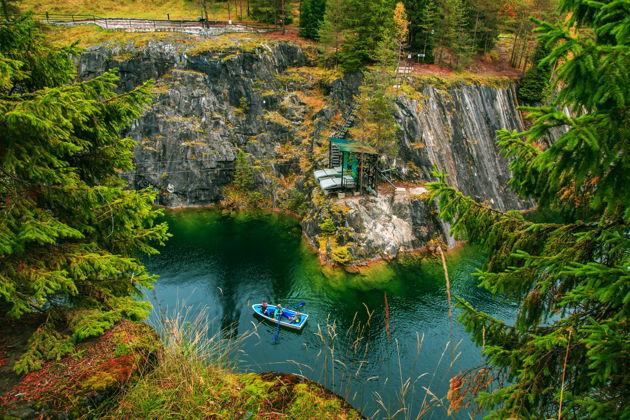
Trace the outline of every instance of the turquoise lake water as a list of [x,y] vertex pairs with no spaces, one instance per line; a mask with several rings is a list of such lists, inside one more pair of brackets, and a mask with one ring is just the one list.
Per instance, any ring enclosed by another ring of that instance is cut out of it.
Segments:
[[[415,418],[425,406],[431,406],[430,414],[422,418],[446,419],[448,382],[455,373],[479,365],[482,361],[480,349],[470,341],[469,336],[457,322],[457,308],[453,322],[449,322],[446,288],[441,264],[437,261],[417,256],[405,256],[394,263],[377,265],[361,274],[350,274],[320,264],[316,254],[303,240],[298,222],[287,215],[249,211],[232,213],[209,209],[168,212],[166,218],[173,236],[159,254],[145,259],[149,271],[160,276],[154,290],[146,293],[156,308],[152,316],[155,323],[159,312],[168,312],[187,305],[193,313],[207,311],[213,332],[228,340],[251,331],[257,332],[242,342],[237,370],[244,372],[276,371],[300,374],[323,384],[345,398],[367,417],[383,418],[402,410],[396,418]],[[497,300],[476,286],[476,279],[469,274],[484,263],[484,253],[471,246],[464,246],[447,254],[452,293],[470,302],[477,308],[500,319],[511,319],[515,311],[515,306]],[[281,329],[276,344],[274,338],[276,327],[255,317],[250,306],[263,300],[288,306],[306,302],[301,310],[311,316],[301,332]],[[388,302],[390,321],[386,329],[385,294]],[[458,413],[452,418],[470,418],[469,413]]]

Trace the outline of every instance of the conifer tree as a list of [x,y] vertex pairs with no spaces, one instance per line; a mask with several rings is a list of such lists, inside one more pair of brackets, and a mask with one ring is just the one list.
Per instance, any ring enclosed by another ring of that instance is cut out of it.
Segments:
[[254,181],[254,176],[252,168],[247,159],[246,153],[239,149],[235,162],[235,171],[233,184],[239,191],[244,192],[248,192]]
[[375,61],[380,69],[387,71],[394,71],[397,66],[408,36],[408,23],[403,3],[398,2],[394,13],[393,18],[385,23],[382,30],[382,38],[378,43],[374,55]]
[[14,19],[19,12],[19,7],[15,4],[19,0],[0,0],[0,6],[2,15],[5,20],[10,21]]
[[140,320],[147,315],[151,305],[134,298],[140,295],[140,288],[149,287],[153,280],[138,259],[139,253],[156,253],[152,245],[162,243],[167,237],[166,224],[154,224],[160,212],[150,206],[156,196],[154,192],[128,190],[119,174],[132,168],[133,140],[119,138],[122,128],[140,115],[149,98],[146,86],[124,94],[114,94],[117,78],[112,72],[85,82],[71,83],[74,72],[68,49],[59,49],[48,44],[33,21],[27,17],[0,27],[0,318],[30,316],[35,313],[42,314],[42,323],[30,339],[27,351],[13,368],[19,373],[39,368],[45,359],[58,359],[71,350],[75,342],[103,333],[121,318]]
[[344,38],[339,57],[342,69],[347,72],[360,70],[370,63],[374,63],[374,52],[382,36],[383,29],[391,24],[392,14],[394,7],[393,1],[387,0],[346,0],[344,18]]
[[345,5],[344,0],[326,0],[325,12],[323,21],[318,32],[320,43],[324,51],[324,60],[328,66],[332,67],[338,64],[338,57],[343,40],[343,27],[345,11]]
[[399,128],[394,117],[395,113],[395,105],[394,101],[396,96],[393,86],[395,80],[390,72],[383,69],[376,69],[365,73],[365,80],[360,89],[360,94],[357,100],[358,110],[355,125],[349,130],[353,139],[372,145],[379,152],[393,157],[397,155],[398,132]]
[[[482,369],[453,379],[450,399],[455,409],[466,389],[476,392],[482,383],[495,385],[477,399],[496,418],[629,418],[630,331],[628,317],[630,310],[630,138],[628,103],[630,96],[630,71],[629,20],[626,0],[589,1],[585,0],[563,0],[561,10],[569,15],[566,27],[540,22],[539,41],[551,51],[541,64],[556,66],[555,86],[559,89],[558,96],[550,106],[526,109],[534,122],[526,132],[501,132],[499,143],[514,175],[510,186],[523,197],[536,199],[540,210],[559,211],[564,221],[553,223],[533,223],[514,212],[502,213],[463,195],[446,183],[446,174],[436,171],[439,181],[428,186],[438,200],[442,217],[453,223],[453,231],[458,237],[482,244],[490,251],[484,270],[477,273],[483,287],[498,295],[516,300],[521,305],[513,326],[476,310],[461,299],[459,305],[464,311],[460,319],[483,350],[489,364]],[[548,146],[547,136],[553,127],[563,127],[567,131]],[[561,111],[566,107],[573,111],[570,116]]]
[[309,39],[315,40],[319,40],[319,30],[323,21],[326,7],[326,0],[302,0],[300,4],[300,27],[299,36]]
[[436,36],[435,29],[438,21],[437,10],[437,3],[433,0],[427,0],[424,4],[421,14],[421,19],[418,24],[420,34],[419,36],[417,48],[425,54],[424,61],[429,63],[433,60],[436,43]]
[[289,0],[284,1],[280,0],[250,0],[250,14],[252,18],[260,22],[278,25],[283,23],[288,24],[293,22],[292,4]]
[[394,75],[409,34],[408,30],[409,26],[403,2],[398,2],[390,18],[384,26],[382,38],[379,42],[375,54],[377,67],[365,72],[365,77],[357,102],[358,111],[355,126],[349,131],[353,138],[374,146],[380,153],[395,157],[398,152],[397,144],[398,126],[394,117],[396,92],[394,88],[396,81]]
[[457,68],[461,67],[467,63],[473,52],[472,42],[469,33],[466,6],[462,0],[440,0],[438,7],[438,19],[436,19],[436,43],[439,50],[436,55],[436,61],[442,64]]
[[548,62],[544,64],[540,62],[547,56],[549,52],[544,45],[539,44],[536,49],[533,59],[534,63],[527,71],[519,82],[518,94],[521,99],[529,103],[541,102],[549,95],[550,87],[551,67]]

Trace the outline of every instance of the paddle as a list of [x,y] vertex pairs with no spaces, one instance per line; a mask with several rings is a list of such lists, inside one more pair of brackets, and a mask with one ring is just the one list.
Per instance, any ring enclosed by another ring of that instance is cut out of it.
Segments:
[[[274,343],[276,342],[279,334],[280,324],[280,319],[277,319],[277,326],[276,331],[274,337]],[[298,304],[284,309],[291,309],[306,305],[306,302],[302,302]]]
[[274,343],[278,342],[277,341],[277,339],[279,334],[280,324],[278,319],[278,321],[276,331],[274,337]]

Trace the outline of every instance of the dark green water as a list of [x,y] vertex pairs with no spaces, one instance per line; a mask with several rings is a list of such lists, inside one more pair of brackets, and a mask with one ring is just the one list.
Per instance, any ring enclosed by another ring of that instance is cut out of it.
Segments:
[[[446,396],[449,378],[459,371],[478,365],[482,360],[480,352],[457,322],[449,323],[446,293],[441,264],[410,256],[397,263],[375,267],[363,275],[349,274],[320,265],[318,258],[303,240],[296,219],[278,214],[243,212],[230,214],[205,209],[174,212],[166,216],[173,236],[161,253],[146,260],[149,271],[160,276],[153,292],[146,295],[163,312],[185,304],[197,311],[207,307],[215,333],[221,331],[226,340],[256,328],[258,333],[243,342],[239,365],[241,371],[279,371],[300,374],[320,382],[343,396],[368,417],[384,418],[403,408],[402,418],[415,418],[424,404],[435,406],[428,418],[446,418],[447,400],[435,403],[422,387],[428,387],[439,399]],[[447,254],[452,293],[465,299],[484,311],[501,319],[511,318],[515,307],[494,301],[487,293],[479,289],[470,273],[482,265],[484,256],[478,249],[468,246]],[[277,345],[273,339],[277,327],[260,321],[252,315],[251,305],[263,300],[289,306],[305,301],[303,311],[311,316],[303,331],[295,332],[281,329]],[[387,293],[390,314],[389,337],[385,327],[384,297]],[[408,381],[409,385],[403,397],[400,386]],[[456,418],[469,418],[469,413],[459,413]],[[359,335],[357,325],[364,328]]]

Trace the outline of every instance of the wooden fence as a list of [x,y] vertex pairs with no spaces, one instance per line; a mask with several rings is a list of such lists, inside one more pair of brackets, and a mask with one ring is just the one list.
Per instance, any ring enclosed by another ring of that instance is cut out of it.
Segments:
[[[239,23],[228,21],[184,20],[171,20],[127,18],[105,18],[92,15],[70,14],[54,14],[46,12],[42,14],[34,14],[33,17],[37,20],[55,25],[66,26],[93,24],[105,29],[133,32],[182,32],[196,35],[209,36],[218,35],[224,33],[265,33],[282,31],[282,27]],[[285,32],[297,33],[299,28],[285,28]]]

